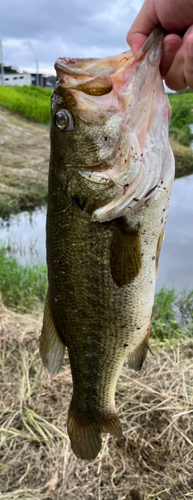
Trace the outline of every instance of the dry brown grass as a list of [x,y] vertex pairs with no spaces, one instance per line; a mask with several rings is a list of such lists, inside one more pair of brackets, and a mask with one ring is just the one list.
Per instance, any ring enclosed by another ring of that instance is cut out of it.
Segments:
[[67,359],[61,373],[57,377],[50,378],[42,367],[38,350],[38,341],[41,325],[41,317],[24,316],[11,312],[0,304],[0,347],[1,359],[0,406],[1,410],[0,419],[0,500],[13,500],[78,500],[172,500],[193,499],[193,342],[189,339],[184,339],[169,346],[158,344],[154,346],[155,357],[149,355],[144,369],[138,374],[124,368],[117,387],[116,402],[120,419],[124,428],[125,441],[117,441],[108,435],[104,437],[102,450],[98,458],[90,463],[79,461],[72,453],[66,430],[66,418],[72,390],[71,375]]

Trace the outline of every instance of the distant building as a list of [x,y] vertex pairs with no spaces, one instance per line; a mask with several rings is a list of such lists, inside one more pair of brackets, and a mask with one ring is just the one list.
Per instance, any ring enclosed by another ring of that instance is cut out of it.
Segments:
[[16,85],[20,86],[29,85],[27,86],[31,85],[31,75],[26,73],[22,74],[17,73],[13,73],[11,74],[5,73],[2,82],[2,75],[0,75],[0,85],[8,86],[12,86]]
[[47,85],[47,77],[44,75],[40,73],[36,74],[37,73],[33,73],[32,75],[31,73],[31,84],[37,86],[46,87]]
[[12,86],[17,85],[22,86],[26,85],[29,86],[31,85],[45,87],[54,88],[55,83],[56,79],[53,75],[47,78],[45,75],[40,73],[36,74],[37,73],[30,74],[25,72],[23,73],[19,73],[18,68],[14,68],[11,66],[4,66],[3,69],[4,74],[2,77],[1,68],[1,62],[0,65],[0,85],[8,86]]

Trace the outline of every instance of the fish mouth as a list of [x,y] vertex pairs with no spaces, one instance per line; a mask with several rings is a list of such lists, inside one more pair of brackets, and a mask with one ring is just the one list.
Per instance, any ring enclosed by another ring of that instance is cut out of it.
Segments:
[[[113,87],[111,79],[115,79],[117,83],[123,84],[123,80],[129,75],[125,75],[126,71],[133,63],[142,59],[155,43],[156,39],[159,41],[163,39],[167,32],[161,27],[157,27],[152,32],[143,46],[134,57],[130,49],[121,54],[104,58],[85,58],[83,59],[79,58],[59,57],[54,66],[57,74],[57,78],[64,87],[75,90],[80,90],[91,95],[103,95],[110,92]],[[91,89],[91,82],[95,83],[95,87],[97,87],[94,92],[94,84]],[[101,94],[97,94],[101,84]],[[126,83],[128,84],[128,79]]]
[[[94,211],[92,215],[92,221],[105,222],[129,213],[143,205],[148,198],[155,196],[164,176],[164,171],[163,157],[165,157],[164,150],[168,151],[168,131],[170,108],[159,70],[163,39],[166,33],[162,28],[155,28],[143,46],[134,58],[130,50],[119,55],[100,59],[59,58],[56,62],[55,67],[59,84],[70,91],[75,98],[80,120],[87,122],[90,112],[93,118],[93,110],[100,108],[103,114],[109,116],[109,124],[113,117],[120,122],[120,136],[118,146],[116,144],[110,155],[96,164],[83,166],[79,170],[79,174],[89,182],[104,184],[114,183],[115,189],[115,195],[109,202]],[[159,114],[156,108],[158,104]]]

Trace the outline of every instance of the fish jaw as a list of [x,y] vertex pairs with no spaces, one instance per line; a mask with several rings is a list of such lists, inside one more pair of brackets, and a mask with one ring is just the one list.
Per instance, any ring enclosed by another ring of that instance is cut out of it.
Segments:
[[[168,140],[168,131],[170,115],[170,108],[168,99],[165,93],[159,69],[164,33],[159,29],[153,31],[143,48],[139,52],[134,59],[130,50],[121,55],[102,59],[79,59],[59,58],[56,63],[56,67],[59,87],[63,89],[64,93],[68,91],[74,100],[75,106],[76,121],[82,130],[82,143],[85,135],[87,142],[92,135],[92,145],[82,154],[82,158],[77,161],[79,165],[78,176],[84,178],[89,204],[94,192],[95,204],[88,212],[93,221],[106,222],[122,216],[128,215],[131,211],[143,205],[147,199],[159,192],[158,186],[163,180],[164,161],[167,157],[167,163],[174,165],[173,157]],[[106,184],[107,189],[111,182],[113,189],[101,196],[100,184]],[[95,155],[91,157],[89,149],[95,150]],[[58,176],[64,176],[63,171]]]

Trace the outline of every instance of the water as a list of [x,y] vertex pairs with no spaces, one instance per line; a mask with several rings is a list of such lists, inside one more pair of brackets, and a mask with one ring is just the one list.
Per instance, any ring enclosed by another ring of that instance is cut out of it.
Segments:
[[46,207],[37,208],[31,215],[27,212],[23,212],[16,216],[11,216],[8,223],[0,219],[0,242],[7,246],[10,246],[11,250],[9,254],[17,258],[18,261],[23,264],[41,264],[42,262],[46,262],[45,231],[46,211]]
[[180,290],[188,286],[193,290],[193,175],[175,180],[171,197],[165,233],[165,238],[162,247],[159,264],[158,279],[157,277],[156,292],[165,285],[170,288],[173,287]]
[[[159,265],[159,269],[156,287],[156,292],[165,285],[170,288],[174,286],[177,290],[181,290],[185,287],[193,288],[193,175],[179,179],[175,181],[170,203],[166,227],[165,238],[162,247]],[[38,264],[46,261],[45,238],[45,228],[46,208],[43,208],[35,210],[31,216],[26,212],[11,218],[9,226],[3,220],[0,229],[0,240],[7,244],[9,241],[14,242],[10,245],[14,251],[14,254],[20,262]]]

